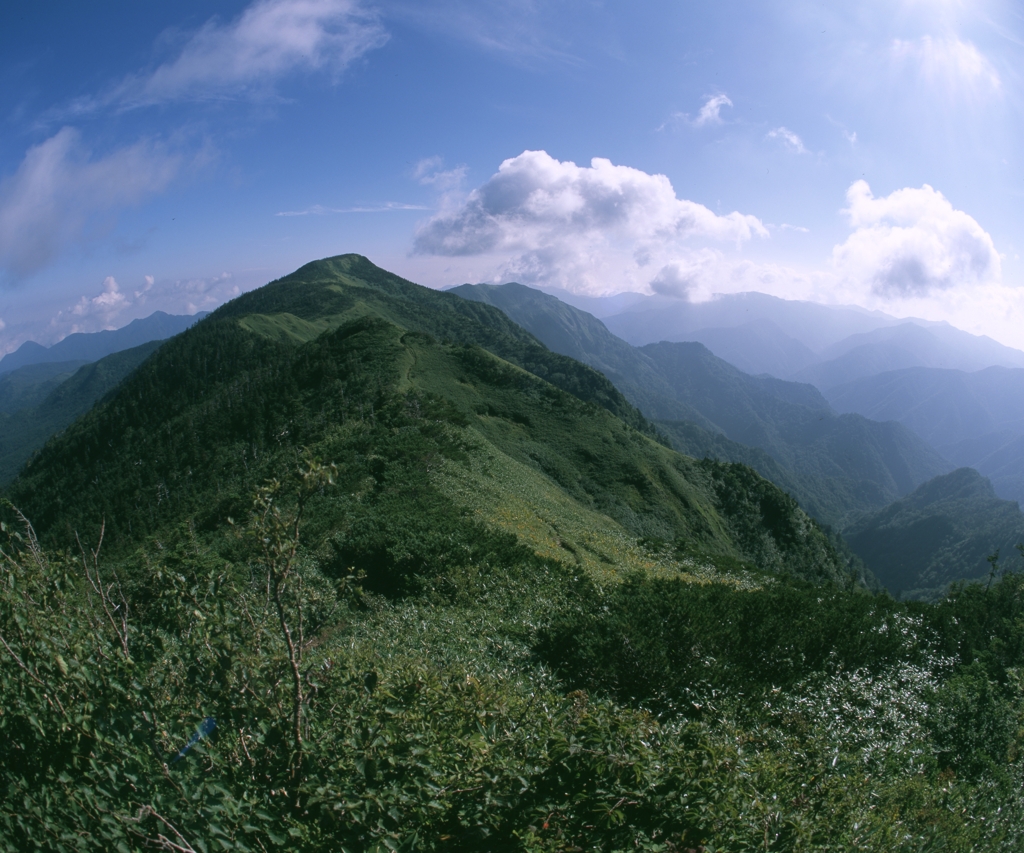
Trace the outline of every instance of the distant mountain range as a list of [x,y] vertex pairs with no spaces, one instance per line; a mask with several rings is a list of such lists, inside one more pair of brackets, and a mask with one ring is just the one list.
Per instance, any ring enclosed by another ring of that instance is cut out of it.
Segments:
[[827,390],[825,396],[839,412],[855,412],[872,418],[898,421],[914,431],[954,464],[974,468],[991,479],[997,495],[1024,503],[1024,368],[991,367],[973,372],[916,367],[861,378]]
[[120,329],[102,331],[94,333],[74,333],[48,348],[32,341],[25,342],[19,348],[0,359],[0,375],[29,365],[65,362],[93,362],[110,354],[138,346],[151,341],[167,339],[183,331],[206,316],[209,312],[201,312],[194,315],[170,315],[160,310],[145,318],[135,320]]
[[972,371],[995,365],[1024,368],[1024,353],[983,336],[970,335],[945,323],[903,319],[850,306],[829,306],[751,293],[722,295],[708,302],[696,303],[659,296],[624,294],[608,297],[577,297],[562,291],[550,291],[564,301],[602,318],[609,331],[637,347],[662,341],[696,341],[704,344],[716,355],[751,375],[767,373],[777,377],[812,383],[822,390],[859,378],[889,370],[919,366]]
[[[662,341],[635,346],[612,333],[599,318],[568,301],[591,305],[621,323],[628,313],[651,317],[646,298],[632,293],[613,298],[559,297],[521,285],[464,285],[449,292],[465,300],[496,307],[554,352],[584,362],[604,374],[677,450],[691,456],[746,464],[798,499],[807,512],[849,535],[853,550],[895,594],[933,595],[966,564],[978,570],[978,554],[999,538],[1000,548],[1016,536],[1019,509],[996,496],[1024,498],[1024,367],[997,367],[974,370],[919,366],[877,372],[887,364],[920,361],[973,366],[991,361],[1024,362],[1024,354],[944,325],[923,326],[856,309],[836,309],[748,294],[689,308],[689,321],[723,320],[739,307],[753,319],[736,326],[707,327],[696,331],[721,351],[746,347],[747,353],[774,348],[774,361],[820,385],[746,373],[697,341]],[[205,315],[178,318],[160,312],[115,332],[71,336],[50,349],[29,343],[0,361],[0,484],[8,482],[48,437],[72,424],[157,349],[163,335],[186,328]],[[312,341],[328,326],[287,314],[260,313],[240,321],[250,331],[287,343]],[[944,544],[912,553],[877,543],[916,541],[929,530]],[[792,331],[819,345],[856,327],[884,324],[837,338],[815,352]],[[975,471],[947,474],[956,464],[972,466],[992,478],[992,484]],[[116,350],[123,342],[150,337],[143,345]],[[94,364],[85,358],[108,349],[115,350]],[[550,374],[550,380],[560,385],[579,381]],[[964,545],[970,530],[978,535]],[[851,381],[828,384],[848,375]]]
[[[745,462],[796,496],[810,513],[831,524],[841,525],[851,514],[881,507],[952,466],[921,439],[897,423],[879,423],[854,415],[838,415],[814,386],[762,376],[750,376],[716,356],[700,343],[664,342],[635,348],[614,334],[595,317],[548,294],[517,284],[499,285],[464,285],[449,292],[497,307],[555,351],[569,355],[600,370],[685,453]],[[763,459],[751,456],[750,448],[762,450],[776,465],[765,465]]]

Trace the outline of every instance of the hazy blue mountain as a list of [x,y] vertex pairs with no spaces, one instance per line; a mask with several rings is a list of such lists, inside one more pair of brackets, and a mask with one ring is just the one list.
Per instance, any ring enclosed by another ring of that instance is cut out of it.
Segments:
[[1024,503],[1024,433],[1002,431],[971,439],[947,447],[944,452],[954,464],[968,466],[976,469],[990,479],[997,494],[1006,499]]
[[587,312],[600,319],[618,314],[628,310],[652,298],[643,294],[632,292],[625,292],[604,296],[597,297],[578,294],[562,288],[542,286],[537,286],[536,289],[553,296],[561,301],[574,307]]
[[87,363],[54,389],[37,405],[20,409],[12,414],[0,414],[0,487],[12,481],[32,455],[54,435],[70,425],[115,387],[164,342],[151,341],[142,345],[114,353],[94,362]]
[[[498,307],[555,351],[573,357],[600,370],[686,454],[743,462],[796,496],[814,516],[835,524],[852,512],[878,508],[952,467],[914,434],[895,423],[875,423],[855,415],[838,416],[817,389],[810,385],[746,374],[697,343],[661,343],[634,348],[611,333],[600,320],[549,295],[519,284],[500,285],[464,285],[449,292]],[[773,461],[770,466],[754,450]]]
[[904,494],[921,483],[952,468],[945,459],[905,427],[892,421],[881,423],[856,415],[837,415],[813,386],[765,377],[751,377],[713,355],[700,343],[660,343],[640,348],[656,363],[679,397],[688,401],[735,442],[763,449],[786,468],[798,474],[847,481],[847,488],[877,506]]
[[194,315],[170,315],[160,310],[145,318],[135,320],[119,330],[107,330],[94,333],[74,333],[48,348],[30,341],[0,359],[0,375],[31,364],[77,361],[86,362],[95,361],[113,353],[138,346],[151,341],[166,339],[180,333],[208,314],[204,311]]
[[912,493],[849,527],[843,532],[851,548],[895,596],[929,598],[939,595],[952,580],[984,578],[991,570],[986,557],[998,551],[1010,565],[1016,543],[1024,542],[1024,517],[1017,503],[999,499],[988,480],[971,468],[961,468],[923,484]]
[[87,362],[80,361],[46,363],[29,365],[0,375],[0,412],[9,414],[21,409],[32,407],[43,401],[49,393],[71,376]]
[[974,372],[920,367],[914,367],[861,378],[825,391],[825,396],[838,412],[855,412],[877,420],[897,420],[910,428],[937,449],[996,433],[1024,434],[1024,368],[991,367]]
[[[818,352],[853,335],[900,323],[898,319],[879,312],[874,312],[852,306],[828,306],[804,301],[786,300],[760,293],[723,294],[707,302],[699,303],[653,295],[631,305],[625,311],[604,317],[606,325],[613,333],[637,346],[662,341],[681,341],[694,340],[693,335],[697,330],[731,328],[751,323],[771,323],[785,335],[799,342],[814,352]],[[756,340],[751,342],[751,353],[747,359],[754,362],[759,358]]]
[[826,396],[838,411],[855,412],[871,418],[897,420],[918,434],[955,465],[974,468],[990,479],[997,494],[1004,499],[1024,501],[1024,369],[997,367],[971,372],[918,367],[862,378],[826,391]]
[[689,339],[703,344],[717,356],[749,374],[756,375],[765,373],[784,378],[790,377],[817,360],[816,354],[802,342],[785,333],[777,324],[769,320],[756,320],[737,326],[699,329],[689,334]]
[[701,304],[654,295],[625,301],[622,294],[605,298],[583,298],[599,312],[609,330],[635,346],[662,341],[700,341],[719,357],[753,375],[763,373],[812,384],[823,390],[858,378],[909,367],[931,367],[972,371],[991,366],[1024,367],[1024,352],[1002,345],[988,337],[973,335],[943,323],[898,318],[849,306],[830,306],[778,298],[758,293],[722,295]]
[[604,373],[629,400],[650,418],[691,421],[712,432],[718,430],[700,411],[677,397],[656,366],[636,348],[610,333],[602,322],[590,314],[565,303],[556,297],[517,283],[501,285],[463,285],[447,291],[465,299],[488,304],[500,309],[518,324],[529,331],[553,351],[577,359]]
[[860,378],[912,367],[926,367],[975,371],[991,366],[1024,367],[1024,352],[1004,346],[987,337],[972,335],[944,324],[933,324],[925,327],[913,321],[852,336],[824,350],[817,363],[798,372],[794,377],[825,390]]

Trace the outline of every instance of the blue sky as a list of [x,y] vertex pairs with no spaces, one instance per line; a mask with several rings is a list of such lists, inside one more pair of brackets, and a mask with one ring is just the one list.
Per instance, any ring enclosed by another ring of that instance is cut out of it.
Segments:
[[158,309],[181,313],[208,308],[318,257],[353,251],[425,285],[514,280],[598,293],[637,290],[700,300],[721,292],[753,290],[938,319],[1024,348],[1024,169],[1020,141],[1024,132],[1024,21],[1019,3],[942,0],[867,0],[854,4],[815,2],[643,2],[487,0],[261,0],[257,2],[102,2],[23,4],[0,15],[0,353],[28,338],[49,343],[72,331],[116,327]]

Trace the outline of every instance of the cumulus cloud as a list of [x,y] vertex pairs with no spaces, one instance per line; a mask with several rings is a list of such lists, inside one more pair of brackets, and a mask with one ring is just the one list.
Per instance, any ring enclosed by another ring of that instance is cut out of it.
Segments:
[[832,256],[833,265],[847,281],[868,288],[875,295],[888,298],[924,297],[940,292],[1000,283],[1001,275],[1000,258],[988,233],[968,214],[955,208],[942,194],[926,184],[919,189],[903,188],[886,197],[875,197],[866,181],[858,180],[847,191],[848,206],[844,212],[855,231],[844,243],[835,247]]
[[708,97],[698,114],[692,123],[695,127],[700,127],[711,124],[722,124],[722,119],[720,113],[723,106],[733,106],[733,103],[725,93]]
[[150,71],[131,75],[99,97],[79,101],[72,110],[86,112],[104,106],[114,105],[129,108],[183,100],[204,100],[243,97],[264,92],[275,79],[293,71],[326,70],[336,74],[364,54],[385,44],[388,36],[376,17],[355,0],[260,0],[247,8],[238,18],[224,25],[213,18],[189,39],[174,58]]
[[493,255],[505,257],[504,273],[526,281],[558,282],[581,289],[600,287],[600,281],[609,275],[612,257],[631,268],[630,278],[648,284],[653,274],[647,271],[670,261],[672,253],[692,253],[694,241],[716,241],[740,243],[768,233],[757,217],[733,212],[721,217],[699,203],[678,198],[668,178],[594,158],[588,168],[557,160],[543,151],[527,151],[502,163],[497,173],[467,196],[462,204],[441,211],[418,228],[414,249],[416,253],[453,256]]
[[951,88],[957,89],[966,87],[996,92],[1001,89],[1002,82],[997,70],[972,42],[961,40],[955,37],[935,38],[927,35],[915,41],[896,39],[891,43],[891,53],[894,60],[901,64],[912,64],[924,78],[934,82],[940,82]]
[[[173,314],[192,314],[204,310],[211,310],[239,294],[241,290],[232,273],[224,272],[212,276],[187,279],[158,279],[151,275],[145,275],[139,288],[124,290],[113,276],[106,276],[99,292],[94,295],[84,295],[75,303],[57,312],[44,328],[32,328],[30,324],[21,329],[17,341],[32,339],[45,344],[51,344],[72,333],[88,332],[121,327],[136,318],[147,316],[158,309]],[[0,342],[0,350],[5,346],[12,348],[14,342]]]
[[15,173],[0,183],[0,270],[8,281],[17,281],[48,264],[70,244],[87,237],[94,214],[114,208],[138,203],[150,195],[163,190],[179,171],[182,159],[157,142],[144,141],[93,159],[81,144],[78,132],[71,128],[64,128],[49,139],[30,149]]
[[778,140],[788,149],[799,154],[808,153],[801,139],[797,134],[783,126],[768,131],[767,138]]
[[78,303],[73,307],[71,312],[75,317],[90,318],[97,318],[104,327],[110,323],[129,303],[128,297],[120,291],[119,285],[113,276],[107,276],[103,283],[103,289],[97,296],[90,298],[82,296]]

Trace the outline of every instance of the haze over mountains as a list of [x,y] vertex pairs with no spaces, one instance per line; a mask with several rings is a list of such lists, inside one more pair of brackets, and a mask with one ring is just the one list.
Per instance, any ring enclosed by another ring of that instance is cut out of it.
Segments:
[[1024,503],[1024,412],[1020,403],[1024,352],[1002,345],[988,337],[972,335],[944,323],[900,319],[852,307],[836,307],[784,300],[758,293],[727,295],[696,305],[682,300],[625,293],[610,297],[581,297],[551,289],[551,293],[603,319],[608,329],[638,347],[657,341],[699,341],[723,360],[752,375],[763,374],[813,384],[838,413],[855,413],[877,421],[895,420],[907,427],[954,467],[972,467],[990,479],[999,497]]
[[[880,423],[854,415],[838,415],[812,385],[747,374],[714,355],[701,343],[663,342],[635,348],[611,333],[600,320],[549,295],[517,284],[499,286],[465,285],[449,292],[499,307],[553,349],[583,361],[606,373],[625,395],[673,439],[678,450],[700,456],[716,445],[715,457],[746,462],[797,496],[812,515],[837,526],[853,513],[881,507],[952,466],[913,433],[896,423]],[[786,473],[749,454],[750,447],[760,449]],[[729,446],[707,434],[722,436],[733,444]]]
[[47,348],[33,341],[27,341],[16,350],[0,358],[0,375],[29,365],[65,362],[91,362],[108,355],[152,341],[170,338],[207,316],[208,312],[202,312],[192,315],[171,315],[161,311],[157,311],[145,318],[137,319],[117,330],[108,330],[92,333],[73,333]]
[[810,382],[822,389],[883,371],[918,366],[972,371],[992,366],[1024,367],[1024,352],[1003,345],[987,337],[972,335],[944,323],[900,319],[855,307],[831,306],[783,299],[759,293],[726,294],[701,304],[660,296],[621,295],[598,298],[580,298],[552,290],[554,294],[602,319],[610,331],[635,346],[662,341],[699,341],[718,356],[753,376],[764,372],[780,378]]
[[[612,334],[598,318],[551,295],[518,284],[459,286],[452,293],[498,306],[552,348],[599,368],[648,416],[682,453],[743,462],[795,496],[810,514],[857,537],[855,551],[894,594],[935,597],[956,577],[973,577],[986,571],[985,556],[1022,535],[1024,517],[1011,499],[1024,478],[1024,442],[1015,431],[1024,416],[1016,383],[1024,383],[1024,369],[991,366],[975,374],[923,367],[865,377],[822,393],[811,384],[744,373],[697,342],[665,341],[634,347]],[[821,350],[822,361],[796,372],[816,379],[872,370],[894,358],[970,365],[1020,361],[1024,354],[947,326],[895,322],[844,337]],[[778,320],[820,342],[862,324],[887,320],[864,312],[776,300],[756,293],[703,306],[688,306],[680,312],[737,320],[722,305],[745,306],[744,312],[768,314],[727,330],[733,342],[746,342],[748,354],[764,344],[764,338],[745,341],[747,332]],[[604,319],[637,323],[634,313],[653,320],[651,311],[636,311],[643,297],[609,303],[591,298],[575,301],[601,309],[625,310]],[[942,531],[941,542],[923,549],[874,547],[875,541],[917,543],[922,530]],[[972,453],[981,456],[979,471],[995,474],[991,483],[975,471],[941,477]],[[910,393],[923,375],[931,378],[931,393]],[[913,492],[916,497],[909,515],[898,501]],[[790,337],[791,351],[810,348]],[[969,473],[970,489],[960,488]],[[957,381],[962,393],[951,393]]]

